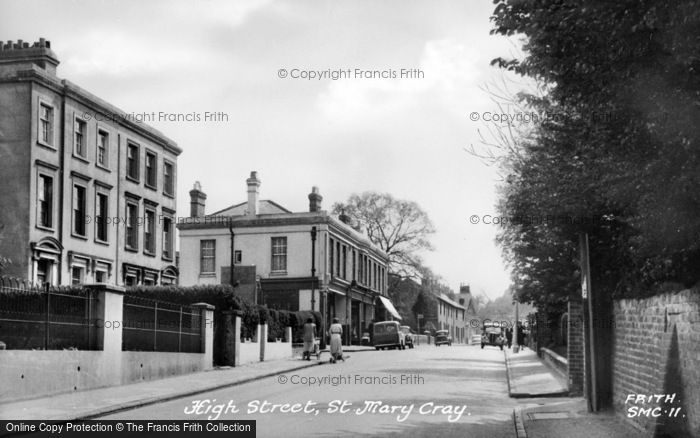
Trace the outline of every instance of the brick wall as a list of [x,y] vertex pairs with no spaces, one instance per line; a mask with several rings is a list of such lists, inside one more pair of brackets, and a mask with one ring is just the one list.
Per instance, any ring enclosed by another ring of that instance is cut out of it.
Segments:
[[[613,403],[616,411],[622,416],[629,419],[656,436],[685,436],[700,437],[700,291],[695,289],[674,293],[668,293],[644,299],[627,299],[614,301],[614,344],[612,356],[613,372]],[[675,394],[674,401],[640,400],[628,401],[629,395]],[[682,408],[677,416],[669,417],[668,412],[675,413],[678,407]],[[639,409],[650,409],[661,408],[655,411],[643,411],[639,415]]]

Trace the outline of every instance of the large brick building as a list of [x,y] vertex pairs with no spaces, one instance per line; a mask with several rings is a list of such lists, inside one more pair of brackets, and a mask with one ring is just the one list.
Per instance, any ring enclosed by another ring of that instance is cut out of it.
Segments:
[[48,41],[42,40],[32,44],[20,41],[0,44],[0,255],[11,260],[2,274],[26,279],[36,283],[67,284],[102,282],[121,285],[172,283],[177,280],[174,249],[177,158],[181,151],[175,143],[153,128],[123,116],[124,112],[56,74],[59,62]]
[[[314,310],[326,314],[326,325],[336,316],[347,326],[354,339],[358,339],[373,319],[400,318],[387,296],[387,255],[366,237],[343,221],[332,216],[321,208],[322,198],[316,187],[308,196],[310,207],[308,212],[292,212],[273,201],[259,199],[260,182],[256,171],[246,180],[248,200],[209,215],[205,215],[205,195],[197,183],[191,193],[191,217],[178,224],[180,240],[180,279],[182,285],[229,283],[230,279],[231,253],[233,235],[234,275],[239,293],[249,300],[266,304],[273,308],[292,310]],[[255,286],[250,284],[251,277],[256,279]]]

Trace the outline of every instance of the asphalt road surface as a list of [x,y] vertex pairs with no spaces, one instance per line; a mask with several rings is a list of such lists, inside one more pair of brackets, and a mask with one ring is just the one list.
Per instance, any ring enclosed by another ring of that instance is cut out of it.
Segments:
[[[349,353],[347,361],[334,364],[329,363],[245,384],[109,415],[104,419],[137,420],[212,420],[257,420],[257,437],[365,436],[491,438],[515,436],[511,412],[518,402],[509,398],[503,352],[493,347],[482,350],[477,346],[422,346],[412,349]],[[228,406],[229,410],[215,414],[214,406]],[[236,405],[237,413],[231,412],[231,405]]]

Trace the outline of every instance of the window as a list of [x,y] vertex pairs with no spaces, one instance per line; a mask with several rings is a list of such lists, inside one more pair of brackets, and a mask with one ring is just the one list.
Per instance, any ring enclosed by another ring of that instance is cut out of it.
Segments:
[[242,263],[242,251],[238,250],[235,250],[234,253],[234,262],[235,264],[239,264]]
[[146,152],[145,163],[146,180],[145,182],[148,187],[156,188],[157,184],[157,155],[151,152]]
[[52,227],[53,209],[53,178],[46,175],[39,175],[37,192],[38,198],[38,222],[40,226],[50,228]]
[[286,271],[287,267],[287,237],[274,237],[271,239],[272,247],[272,271]]
[[362,254],[358,254],[358,270],[357,279],[360,284],[363,284],[363,258]]
[[356,250],[352,250],[352,280],[357,280],[357,255]]
[[335,273],[337,276],[341,276],[340,275],[341,257],[340,242],[336,242],[336,262]]
[[107,168],[109,165],[109,134],[105,131],[99,129],[97,137],[97,141],[96,160],[99,166]]
[[132,274],[127,274],[125,280],[125,286],[129,287],[134,286],[136,286],[138,283],[138,279],[136,275]]
[[334,252],[335,246],[334,241],[333,239],[329,239],[330,246],[329,257],[329,258],[330,273],[332,277],[334,274],[334,265],[335,267],[334,260]]
[[200,240],[200,274],[215,274],[215,240]]
[[95,235],[97,240],[103,242],[108,242],[108,228],[107,224],[109,199],[107,194],[102,193],[98,193],[96,197],[95,214]]
[[157,284],[157,279],[156,275],[152,274],[145,274],[143,282],[143,285],[148,286],[153,286]]
[[129,143],[127,147],[127,176],[132,179],[138,181],[139,179],[139,146],[131,143]]
[[42,258],[37,261],[37,281],[40,286],[46,283],[51,283],[51,274],[53,262],[47,259]]
[[40,142],[53,147],[53,108],[50,106],[44,103],[40,104],[39,125],[39,140]]
[[85,143],[86,128],[87,126],[84,120],[75,119],[74,124],[74,153],[75,155],[83,158],[87,158],[87,149]]
[[78,285],[82,283],[83,283],[83,271],[84,273],[83,267],[78,266],[74,266],[71,270],[71,284],[74,285]]
[[138,205],[134,203],[127,203],[126,212],[126,248],[135,250],[138,249],[138,236],[137,232],[138,224]]
[[162,226],[163,230],[162,256],[162,257],[168,259],[172,259],[173,255],[172,253],[173,249],[173,240],[172,238],[173,234],[172,232],[173,228],[172,226],[173,222],[172,218],[168,217],[164,217]]
[[342,270],[341,274],[343,279],[347,279],[347,247],[343,244],[342,251],[342,260],[341,267],[342,265]]
[[174,165],[168,161],[164,161],[163,171],[164,187],[164,193],[168,195],[174,195]]
[[104,283],[106,282],[107,274],[106,272],[102,271],[96,271],[95,274],[95,279],[96,283]]
[[73,189],[73,233],[78,236],[84,237],[86,234],[86,188],[80,185],[74,184]]
[[144,234],[144,252],[151,254],[155,254],[155,211],[146,209],[145,213]]

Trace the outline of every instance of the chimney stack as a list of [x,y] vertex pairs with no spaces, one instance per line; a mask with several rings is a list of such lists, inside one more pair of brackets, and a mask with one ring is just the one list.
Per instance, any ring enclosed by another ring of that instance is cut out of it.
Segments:
[[261,182],[258,178],[257,171],[252,171],[249,178],[246,180],[247,184],[247,192],[248,196],[247,207],[247,216],[254,216],[258,214],[259,206],[259,189]]
[[40,40],[31,44],[20,39],[16,42],[11,41],[0,41],[0,66],[15,70],[31,68],[31,65],[35,65],[52,75],[56,76],[56,68],[59,63],[57,56],[51,49],[50,42],[41,37]]
[[309,212],[317,212],[321,211],[321,204],[323,197],[320,195],[318,186],[312,186],[312,192],[308,195],[309,203]]
[[345,215],[345,210],[343,209],[342,208],[341,213],[339,216],[339,220],[344,223],[348,225],[352,226],[351,219],[346,213]]
[[190,215],[192,217],[201,217],[205,216],[205,208],[206,194],[201,191],[201,185],[198,180],[194,185],[193,189],[189,192],[191,200],[190,206],[191,204]]

